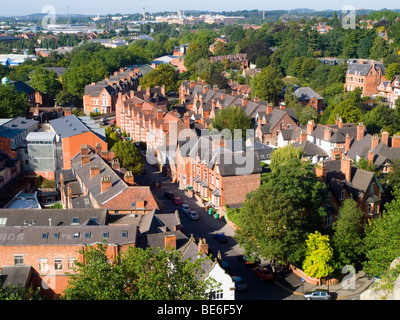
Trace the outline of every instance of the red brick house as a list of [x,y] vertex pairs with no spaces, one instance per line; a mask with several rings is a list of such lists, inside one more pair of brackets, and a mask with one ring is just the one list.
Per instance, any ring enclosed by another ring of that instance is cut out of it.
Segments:
[[362,96],[372,96],[378,94],[378,87],[382,82],[387,80],[385,77],[386,72],[384,71],[386,70],[382,63],[378,63],[374,61],[367,61],[361,60],[356,63],[350,63],[347,70],[346,75],[346,81],[344,85],[345,91],[353,91],[358,87],[362,89]]
[[316,176],[326,183],[329,191],[329,196],[327,200],[327,207],[331,209],[324,224],[329,227],[334,220],[342,204],[347,198],[351,197],[357,202],[359,207],[364,213],[363,221],[365,222],[374,218],[383,211],[382,196],[383,190],[374,172],[369,171],[358,168],[352,164],[352,159],[347,156],[342,154],[338,148],[336,155],[332,158],[316,164]]
[[259,141],[267,145],[273,145],[277,146],[278,142],[278,138],[281,131],[292,128],[297,127],[298,123],[297,117],[294,109],[282,107],[274,107],[270,105],[265,105],[263,111],[257,111],[256,117],[257,125],[255,129],[255,138]]
[[181,188],[192,187],[196,197],[200,200],[220,213],[225,212],[225,205],[240,204],[244,202],[246,194],[256,189],[260,183],[261,168],[260,159],[257,152],[247,150],[246,152],[235,152],[230,148],[216,136],[203,136],[183,141],[179,144],[176,153],[176,160],[171,165],[176,172],[176,179],[174,180]]

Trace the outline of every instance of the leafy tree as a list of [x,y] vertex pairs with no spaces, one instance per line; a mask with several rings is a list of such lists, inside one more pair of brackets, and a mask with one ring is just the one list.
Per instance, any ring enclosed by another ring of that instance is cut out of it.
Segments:
[[246,130],[251,128],[251,119],[245,113],[243,109],[239,106],[232,106],[232,107],[221,109],[217,112],[215,117],[212,119],[211,124],[212,128],[221,131],[225,129],[229,129],[232,134],[232,138],[234,135],[234,129],[242,129],[242,137],[245,137],[246,133]]
[[42,94],[46,94],[47,96],[52,97],[59,93],[62,87],[60,82],[58,81],[56,73],[48,70],[42,67],[38,67],[32,72],[31,77],[30,83],[32,87]]
[[310,106],[307,105],[300,110],[298,118],[301,125],[303,125],[307,124],[309,120],[313,120],[316,121],[318,116],[318,112],[316,111],[314,107]]
[[338,104],[338,105],[334,107],[330,114],[330,116],[328,122],[330,124],[334,124],[338,115],[341,117],[344,123],[357,123],[361,120],[363,115],[361,109],[354,105],[354,104],[350,99],[346,99]]
[[5,85],[0,85],[0,118],[12,118],[20,116],[25,116],[29,108],[27,101],[27,97],[26,94],[18,92],[13,85],[9,84]]
[[385,77],[390,80],[392,80],[395,76],[400,74],[400,63],[390,63],[386,69],[386,73]]
[[247,54],[247,58],[249,62],[256,63],[257,59],[257,58],[261,57],[268,58],[272,53],[268,42],[264,40],[260,40],[250,44],[250,45],[242,49],[241,52]]
[[380,217],[374,218],[366,228],[365,244],[366,252],[366,260],[363,264],[363,270],[368,274],[372,276],[378,275],[386,271],[392,261],[400,256],[400,189],[395,186],[394,193],[394,200],[386,204],[385,209]]
[[310,232],[322,228],[323,219],[326,215],[326,211],[322,204],[326,198],[327,190],[325,184],[316,177],[312,164],[306,159],[301,159],[302,152],[300,148],[297,149],[290,145],[285,147],[276,149],[272,154],[270,166],[271,172],[262,174],[261,182],[272,187],[279,193],[284,194],[293,199],[293,203],[295,208],[302,211],[305,215],[307,220],[307,231]]
[[12,286],[8,285],[4,287],[0,286],[0,300],[43,300],[45,299],[41,297],[39,293],[40,292],[40,288],[34,289],[30,287],[25,287],[19,283],[17,286]]
[[370,59],[376,60],[380,60],[385,58],[389,53],[389,48],[387,42],[382,38],[378,36],[377,36],[374,41],[372,46],[370,50]]
[[89,246],[83,254],[85,263],[76,262],[76,273],[69,275],[68,286],[62,298],[66,300],[195,300],[208,298],[208,293],[218,287],[214,279],[205,280],[201,278],[202,273],[201,264],[206,258],[201,258],[194,261],[188,259],[184,260],[181,253],[175,250],[169,251],[149,248],[145,250],[135,247],[131,247],[110,261],[106,253],[106,245],[100,244],[96,246]]
[[132,171],[133,174],[136,175],[140,174],[143,168],[144,164],[143,160],[137,148],[132,142],[128,141],[118,141],[113,145],[112,149],[114,152],[116,158],[119,159],[121,166],[125,168],[129,171]]
[[317,231],[308,235],[308,239],[306,241],[306,246],[305,259],[303,263],[303,270],[308,276],[320,279],[328,276],[334,271],[333,250],[329,242],[329,236],[320,234],[322,233]]
[[150,87],[160,86],[165,86],[166,92],[176,91],[177,87],[178,73],[172,65],[166,64],[162,64],[155,69],[144,75],[140,82],[143,88]]
[[289,262],[295,264],[301,262],[304,252],[304,247],[298,244],[304,243],[304,229],[305,219],[302,211],[295,207],[293,199],[286,194],[280,193],[272,187],[268,185],[260,185],[258,189],[252,192],[247,196],[239,215],[236,219],[239,228],[236,233],[235,237],[240,245],[245,249],[248,254],[254,254],[264,258],[274,260],[279,263],[285,263]]
[[368,38],[362,38],[359,42],[359,44],[357,50],[357,55],[360,59],[361,58],[367,59],[369,56],[369,52],[372,46],[372,43],[370,39]]
[[269,66],[264,69],[258,74],[254,76],[251,82],[250,87],[251,85],[253,95],[258,97],[262,100],[265,100],[271,102],[275,102],[275,98],[282,92],[284,85],[281,74],[276,71],[272,66]]
[[332,240],[335,250],[339,256],[339,260],[343,265],[354,264],[361,260],[361,256],[364,249],[363,234],[360,230],[363,230],[362,222],[362,218],[364,214],[358,206],[357,202],[351,198],[347,198],[341,206],[338,219],[334,222],[333,227],[334,234]]
[[382,130],[387,130],[391,136],[400,130],[400,119],[397,117],[396,110],[383,103],[378,103],[378,105],[370,111],[364,113],[362,121],[366,125],[367,131],[371,134],[378,133]]

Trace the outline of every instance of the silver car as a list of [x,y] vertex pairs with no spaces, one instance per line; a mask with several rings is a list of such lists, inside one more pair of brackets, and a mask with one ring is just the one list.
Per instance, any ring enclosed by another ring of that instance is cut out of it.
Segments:
[[188,214],[189,218],[192,220],[199,220],[200,218],[196,211],[190,211]]
[[183,204],[179,206],[179,209],[182,213],[187,214],[190,212],[190,208],[189,205],[185,204]]
[[304,293],[303,297],[307,300],[331,300],[331,296],[327,290],[320,289],[313,291]]

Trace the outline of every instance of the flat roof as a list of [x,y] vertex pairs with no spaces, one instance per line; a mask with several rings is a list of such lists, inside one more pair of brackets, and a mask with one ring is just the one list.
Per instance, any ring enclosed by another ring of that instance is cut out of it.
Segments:
[[29,141],[52,141],[55,139],[56,133],[54,132],[31,132],[27,135],[26,140]]

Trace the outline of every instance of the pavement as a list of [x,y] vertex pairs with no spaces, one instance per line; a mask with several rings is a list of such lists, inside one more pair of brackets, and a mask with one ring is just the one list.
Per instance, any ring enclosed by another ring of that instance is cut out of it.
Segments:
[[[318,289],[325,289],[330,291],[331,295],[335,300],[356,298],[363,292],[369,288],[373,283],[373,279],[369,277],[362,271],[357,273],[355,277],[350,274],[344,277],[341,282],[331,285],[322,284],[317,286],[303,281],[301,277],[295,274],[287,268],[278,268],[276,270],[277,276],[274,281],[279,286],[291,294],[301,296],[306,292]],[[193,207],[193,203],[195,203],[200,207],[205,207],[193,198],[185,197],[184,190],[179,189],[177,185],[172,183],[166,176],[160,173],[154,166],[149,166],[153,168],[146,167],[159,178],[162,177],[164,183],[168,181],[167,185],[164,184],[163,188],[170,189],[174,185],[173,189],[169,190],[185,199],[184,202]],[[234,231],[225,221],[223,218],[217,219],[211,216],[202,220],[207,224],[213,225],[213,229],[223,232],[230,238],[229,241],[233,241]]]
[[278,275],[274,282],[292,294],[302,296],[306,292],[321,289],[329,290],[333,299],[336,300],[356,298],[373,284],[374,280],[361,271],[356,274],[349,274],[336,284],[327,286],[326,284],[318,285],[311,284],[304,281],[303,282],[301,277],[286,269],[284,270],[278,271]]

